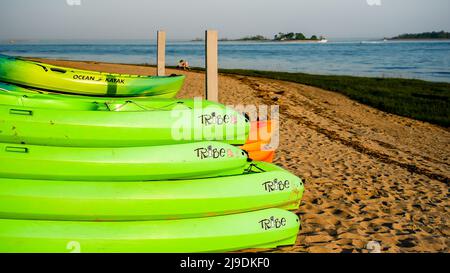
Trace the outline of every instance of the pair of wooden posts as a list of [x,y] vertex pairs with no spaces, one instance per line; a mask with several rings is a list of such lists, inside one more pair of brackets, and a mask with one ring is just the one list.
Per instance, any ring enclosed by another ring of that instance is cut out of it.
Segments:
[[[218,102],[218,36],[217,31],[213,30],[207,30],[205,33],[205,57],[206,75],[206,79],[205,98],[208,100]],[[157,31],[157,76],[165,76],[165,49],[166,35],[164,31]]]

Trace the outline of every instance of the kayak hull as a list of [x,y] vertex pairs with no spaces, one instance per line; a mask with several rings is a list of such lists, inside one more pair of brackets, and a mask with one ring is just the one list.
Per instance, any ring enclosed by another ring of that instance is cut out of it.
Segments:
[[213,178],[190,180],[129,182],[63,181],[16,179],[0,178],[0,219],[34,219],[39,220],[108,221],[161,220],[203,217],[245,212],[274,207],[279,207],[287,209],[297,209],[304,190],[301,179],[290,173],[274,165],[260,162],[256,164],[263,172]]
[[149,100],[144,98],[128,99],[103,99],[87,97],[71,97],[27,92],[22,88],[12,85],[0,83],[0,142],[45,145],[83,147],[119,147],[161,145],[185,143],[206,140],[216,140],[230,144],[239,145],[245,143],[248,135],[250,125],[248,120],[241,114],[220,104],[202,100],[177,100],[157,99]]
[[247,155],[237,147],[228,144],[217,142],[197,142],[187,144],[156,146],[109,148],[89,148],[48,146],[13,144],[0,143],[0,177],[11,178],[60,180],[103,181],[131,181],[177,179],[220,176],[224,173],[230,174],[242,174],[247,162]]
[[102,222],[70,221],[14,220],[0,219],[0,252],[10,252],[17,253],[21,252],[56,253],[79,252],[95,253],[116,252],[175,252],[179,253],[194,252],[218,252],[231,251],[249,248],[267,248],[282,245],[294,244],[300,224],[298,217],[293,213],[279,209],[268,209],[245,213],[211,217],[174,220],[160,221]]
[[0,80],[6,82],[29,87],[57,92],[98,96],[149,96],[172,97],[180,90],[186,77],[182,75],[170,76],[148,76],[116,74],[62,67],[34,61],[2,55],[0,55]]

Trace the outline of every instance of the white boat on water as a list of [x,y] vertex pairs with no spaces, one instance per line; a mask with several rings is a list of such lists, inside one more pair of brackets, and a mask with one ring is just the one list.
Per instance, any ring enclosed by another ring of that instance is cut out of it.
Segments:
[[329,41],[326,39],[322,39],[317,42],[319,43],[326,43]]

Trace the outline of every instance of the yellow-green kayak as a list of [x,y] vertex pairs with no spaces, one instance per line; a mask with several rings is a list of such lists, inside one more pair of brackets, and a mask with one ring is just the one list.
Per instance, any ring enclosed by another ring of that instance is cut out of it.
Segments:
[[73,221],[123,221],[146,220],[161,220],[202,217],[245,212],[274,207],[280,207],[286,209],[297,209],[304,190],[302,180],[294,175],[270,163],[256,162],[248,171],[240,175],[226,176],[200,179],[147,181],[82,181],[44,180],[0,178],[0,219],[68,220]]
[[117,222],[22,220],[0,219],[0,252],[40,252],[62,253],[75,252],[85,252],[89,253],[106,252],[175,252],[179,253],[192,252],[219,252],[230,251],[248,248],[270,248],[295,243],[300,224],[299,218],[293,213],[280,209],[273,208],[251,212],[211,217],[170,220],[142,221],[121,221]]
[[160,145],[186,143],[207,140],[215,140],[236,145],[241,145],[245,143],[248,136],[250,124],[248,119],[240,113],[221,104],[203,100],[181,99],[115,98],[98,98],[69,95],[42,94],[10,84],[0,83],[0,142],[63,146],[86,147],[119,147]]
[[57,66],[10,56],[0,55],[0,81],[21,85],[29,87],[57,92],[98,96],[152,96],[164,98],[173,98],[181,88],[186,77],[182,75],[164,76],[148,76],[117,74],[77,69]]

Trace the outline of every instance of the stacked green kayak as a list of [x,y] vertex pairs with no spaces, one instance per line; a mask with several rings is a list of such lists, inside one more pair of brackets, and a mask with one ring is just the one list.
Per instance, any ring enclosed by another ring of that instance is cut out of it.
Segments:
[[0,178],[0,218],[17,219],[88,221],[98,220],[105,221],[160,220],[213,216],[276,207],[288,209],[296,209],[303,193],[303,183],[299,178],[272,164],[262,162],[248,164],[239,175],[222,176],[204,179],[198,179],[147,181],[95,181],[37,180],[18,178]]
[[198,142],[192,143],[175,145],[113,148],[85,148],[8,144],[0,143],[0,177],[11,178],[40,179],[59,180],[57,179],[72,180],[121,181],[176,179],[210,176],[224,173],[230,175],[242,173],[241,169],[246,165],[247,155],[237,147],[218,142]]
[[[147,96],[121,98],[84,96],[93,91],[80,85],[69,87],[85,88],[80,92],[73,88],[70,95],[54,93],[48,90],[62,91],[59,85],[66,79],[37,81],[13,70],[21,65],[30,68],[37,63],[0,56],[0,79],[23,85],[19,86],[0,82],[0,252],[218,252],[252,248],[270,248],[295,243],[301,220],[293,213],[288,211],[298,209],[305,186],[300,178],[273,164],[262,162],[253,162],[237,146],[246,143],[249,131],[249,120],[242,114],[220,104],[201,100],[155,98]],[[131,83],[119,93],[128,96],[144,93],[134,92],[146,84]],[[52,71],[53,66],[42,64],[47,70]],[[56,76],[50,72],[46,77]]]
[[4,83],[0,83],[0,142],[63,146],[92,147],[124,147],[188,143],[196,141],[209,140],[215,140],[236,145],[242,145],[246,142],[249,130],[249,120],[235,110],[220,104],[203,100],[171,99],[150,99],[145,97],[121,99],[89,97],[49,94],[33,92],[27,89]]
[[250,247],[259,248],[270,248],[294,243],[299,226],[299,219],[295,214],[281,209],[269,209],[244,213],[210,217],[158,221],[130,221],[106,222],[27,220],[20,220],[4,219],[0,220],[0,252],[126,252],[216,252],[231,251]]

